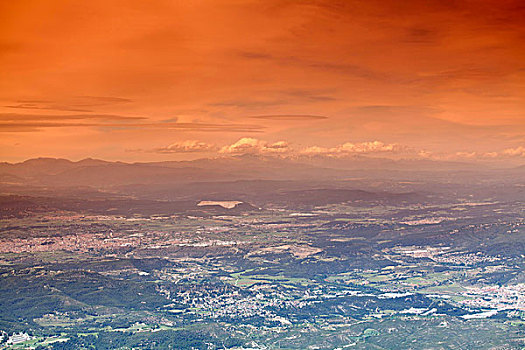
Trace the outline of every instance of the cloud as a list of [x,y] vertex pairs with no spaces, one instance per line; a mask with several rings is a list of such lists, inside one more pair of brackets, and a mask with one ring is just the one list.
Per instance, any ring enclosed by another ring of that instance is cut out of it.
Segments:
[[163,154],[198,153],[219,154],[225,156],[256,155],[295,159],[300,159],[304,157],[341,158],[358,156],[378,156],[391,159],[420,159],[446,161],[494,161],[515,158],[525,158],[525,147],[521,146],[505,149],[500,151],[488,152],[463,151],[447,153],[440,152],[436,153],[428,150],[395,143],[387,143],[380,141],[354,142],[348,142],[332,147],[327,147],[314,145],[301,147],[283,140],[275,142],[271,142],[251,137],[244,137],[233,143],[221,146],[198,140],[190,140],[178,141],[164,147],[149,149],[130,149],[126,151],[137,152],[143,152]]
[[7,123],[3,122],[0,122],[0,132],[28,132],[39,131],[44,128],[51,128],[74,127],[92,127],[107,126],[114,127],[127,125],[125,124],[114,124],[92,123],[61,122],[34,122],[33,121],[20,123],[12,122]]
[[287,157],[302,156],[311,156],[313,155],[331,157],[342,157],[350,155],[361,154],[384,153],[397,154],[416,155],[417,151],[408,147],[395,144],[388,144],[378,141],[355,143],[348,142],[335,147],[310,146],[303,148],[298,148],[294,147],[285,141],[280,141],[272,143],[253,138],[245,137],[230,145],[226,145],[219,149],[219,153],[236,155],[247,154],[275,155]]
[[287,90],[281,91],[281,94],[297,101],[316,102],[320,102],[335,101],[339,99],[331,95],[335,92],[333,89],[329,90],[309,89],[291,89]]
[[424,105],[359,105],[348,109],[348,112],[359,114],[366,113],[367,118],[371,115],[379,117],[390,116],[395,115],[395,116],[411,114],[409,115],[420,115],[429,116],[434,115],[440,112],[441,110],[437,108]]
[[498,152],[495,151],[491,152],[480,153],[476,152],[457,152],[456,154],[458,157],[465,158],[477,159],[490,158],[494,159],[499,158],[514,158],[525,157],[525,147],[520,146],[513,148],[508,148]]
[[115,121],[134,120],[142,120],[147,119],[144,117],[128,116],[109,114],[75,114],[69,115],[65,114],[55,115],[26,114],[11,113],[0,113],[0,122],[13,122],[36,121],[40,122],[55,121],[82,120],[94,120],[92,119],[101,120]]
[[514,148],[509,148],[502,151],[501,154],[505,156],[518,157],[525,157],[525,147],[521,146]]
[[257,108],[272,107],[280,105],[287,104],[288,102],[282,99],[267,99],[263,100],[257,99],[234,99],[232,100],[228,100],[214,103],[210,103],[209,106],[216,107],[228,107],[251,108]]
[[325,116],[313,115],[261,115],[257,116],[251,116],[248,118],[263,119],[269,120],[288,121],[295,121],[312,120],[316,120],[329,119]]
[[165,147],[156,148],[152,150],[152,152],[169,154],[170,153],[184,153],[203,152],[207,152],[217,150],[217,146],[196,140],[187,140],[185,141],[181,141],[173,143]]
[[261,132],[264,128],[263,126],[251,124],[237,124],[233,123],[229,124],[225,123],[208,123],[186,122],[177,122],[173,123],[154,123],[141,125],[144,127],[148,127],[157,128],[155,127],[179,130],[193,131],[204,132],[249,132],[254,133]]
[[369,142],[355,143],[348,142],[335,147],[326,148],[328,147],[311,146],[304,149],[299,152],[304,155],[322,155],[334,157],[356,154],[383,153],[396,153],[409,150],[409,148],[401,146],[397,144],[388,144],[378,141],[373,141]]
[[481,153],[475,152],[458,152],[455,154],[461,157],[481,159],[485,158],[485,159],[489,158],[494,159],[516,158],[525,157],[525,147],[520,146],[513,148],[507,148],[501,151],[497,152],[497,151]]
[[243,154],[272,154],[276,155],[281,154],[285,154],[291,151],[289,144],[285,141],[280,141],[273,143],[271,143],[253,138],[242,138],[233,144],[222,147],[219,151],[219,153],[226,154],[238,155]]
[[[456,159],[458,158],[463,159],[476,159],[482,157],[484,157],[484,155],[481,155],[476,152],[470,152],[460,151],[462,152],[457,152],[453,154],[444,156],[443,158],[448,159]],[[490,154],[498,154],[494,152],[493,152]],[[436,157],[439,158],[439,156]]]
[[441,38],[441,32],[439,29],[431,28],[426,28],[418,25],[410,28],[406,30],[404,37],[402,35],[401,41],[406,43],[417,44],[436,44]]
[[123,103],[127,103],[132,102],[132,100],[127,98],[118,97],[106,96],[78,96],[77,98],[86,100],[91,101],[94,103],[101,104],[110,104]]
[[43,110],[68,111],[75,112],[93,112],[90,108],[133,102],[130,99],[118,97],[98,96],[79,96],[71,98],[62,101],[34,100],[29,99],[19,100],[9,105],[5,105],[4,107],[14,109]]
[[449,160],[456,160],[460,159],[471,160],[498,160],[514,158],[525,158],[525,147],[520,146],[513,148],[507,148],[500,151],[483,152],[469,151],[461,151],[449,154],[440,154],[432,155],[432,157],[436,159]]
[[19,103],[17,104],[4,106],[4,107],[14,109],[20,109],[43,110],[51,110],[62,111],[83,112],[92,112],[92,110],[80,108],[64,106],[62,105],[40,105],[33,103]]
[[331,95],[334,93],[334,89],[299,89],[292,88],[288,89],[271,89],[259,91],[253,94],[256,98],[248,98],[244,97],[234,98],[209,103],[208,106],[214,107],[239,108],[258,108],[273,107],[285,105],[298,105],[322,103],[327,103],[336,101],[339,99]]
[[98,127],[102,126],[111,127],[119,127],[136,125],[137,121],[145,120],[146,118],[142,117],[115,115],[111,114],[76,114],[68,115],[64,114],[56,115],[22,114],[14,113],[0,113],[0,132],[27,132],[38,131],[45,128],[80,127]]
[[385,80],[389,78],[387,74],[374,70],[370,69],[363,65],[353,64],[341,62],[342,63],[334,63],[333,60],[313,60],[310,58],[301,57],[296,55],[271,55],[266,53],[256,52],[250,52],[245,51],[238,53],[239,57],[250,60],[259,60],[270,61],[285,66],[299,67],[327,72],[331,72],[337,74],[343,74],[366,79]]
[[151,129],[156,129],[160,128],[165,129],[187,131],[210,132],[249,132],[254,133],[261,132],[264,128],[263,126],[251,124],[221,123],[178,122],[176,119],[172,122],[160,121],[146,122],[147,118],[142,117],[102,114],[89,114],[55,115],[21,114],[10,113],[0,113],[0,132],[18,132],[37,131],[43,128],[76,127],[95,127],[118,128]]

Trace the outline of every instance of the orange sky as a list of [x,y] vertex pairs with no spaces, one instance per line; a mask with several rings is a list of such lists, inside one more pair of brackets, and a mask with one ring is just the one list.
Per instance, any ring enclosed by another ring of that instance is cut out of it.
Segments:
[[196,0],[190,1],[110,1],[0,0],[0,160],[17,161],[39,156],[133,160],[189,159],[248,149],[252,152],[337,153],[385,153],[458,158],[525,157],[525,4],[520,0],[441,0],[289,1],[285,0],[241,1]]

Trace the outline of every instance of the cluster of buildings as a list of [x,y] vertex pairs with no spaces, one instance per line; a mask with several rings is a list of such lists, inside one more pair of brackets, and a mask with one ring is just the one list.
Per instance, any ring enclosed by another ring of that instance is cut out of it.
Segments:
[[500,286],[494,285],[492,286],[466,287],[466,291],[460,294],[468,298],[460,303],[464,305],[477,308],[486,308],[495,309],[499,311],[506,310],[516,310],[525,311],[525,283],[517,283],[519,284]]
[[0,253],[22,253],[41,252],[62,250],[71,251],[87,252],[94,250],[107,250],[131,246],[138,246],[143,244],[143,239],[139,237],[128,236],[124,237],[110,237],[106,234],[79,233],[77,234],[48,237],[40,237],[20,238],[4,239],[0,240]]

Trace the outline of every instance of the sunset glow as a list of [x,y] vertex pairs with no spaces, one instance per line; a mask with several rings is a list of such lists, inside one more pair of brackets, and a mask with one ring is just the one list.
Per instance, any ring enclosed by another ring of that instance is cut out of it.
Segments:
[[0,5],[0,156],[8,162],[40,156],[76,158],[94,157],[113,160],[178,160],[221,155],[243,138],[257,139],[261,145],[280,142],[297,153],[334,150],[348,144],[378,143],[395,146],[388,152],[407,157],[421,156],[454,159],[514,159],[525,156],[525,32],[523,3],[519,0],[435,1],[206,1],[1,1]]
[[525,0],[0,0],[0,350],[84,350],[88,349],[187,350],[500,349],[525,350]]

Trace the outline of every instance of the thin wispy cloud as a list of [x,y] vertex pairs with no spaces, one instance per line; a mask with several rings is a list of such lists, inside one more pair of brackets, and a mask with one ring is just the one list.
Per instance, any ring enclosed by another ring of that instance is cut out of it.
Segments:
[[173,122],[151,121],[145,117],[116,115],[100,114],[45,115],[5,113],[0,113],[0,132],[10,132],[33,131],[48,128],[79,127],[95,127],[116,128],[141,129],[158,129],[187,131],[210,132],[231,132],[235,133],[240,132],[246,133],[248,132],[257,133],[264,130],[264,126],[252,124],[226,123],[177,122],[176,118]]
[[316,120],[322,120],[327,119],[329,118],[325,116],[313,115],[259,115],[257,116],[249,116],[249,118],[280,121],[295,121]]
[[82,100],[88,101],[94,104],[113,104],[128,103],[134,101],[128,98],[119,97],[107,96],[79,96],[76,98],[80,99],[84,99]]
[[12,105],[7,105],[3,107],[14,109],[18,109],[41,110],[52,110],[61,111],[82,112],[93,112],[91,111],[93,110],[74,107],[63,106],[59,105],[45,105],[45,106],[32,103],[22,103],[18,104]]
[[65,121],[70,120],[100,120],[117,121],[115,120],[129,121],[146,120],[146,117],[134,116],[129,116],[110,114],[50,114],[52,115],[44,114],[29,114],[7,113],[0,113],[0,122],[9,122],[32,121],[54,121],[61,120]]
[[26,99],[18,100],[10,104],[4,105],[5,108],[13,109],[32,110],[48,110],[78,112],[93,112],[93,108],[110,106],[123,104],[133,102],[129,99],[120,97],[98,96],[77,96],[60,101],[38,100]]

